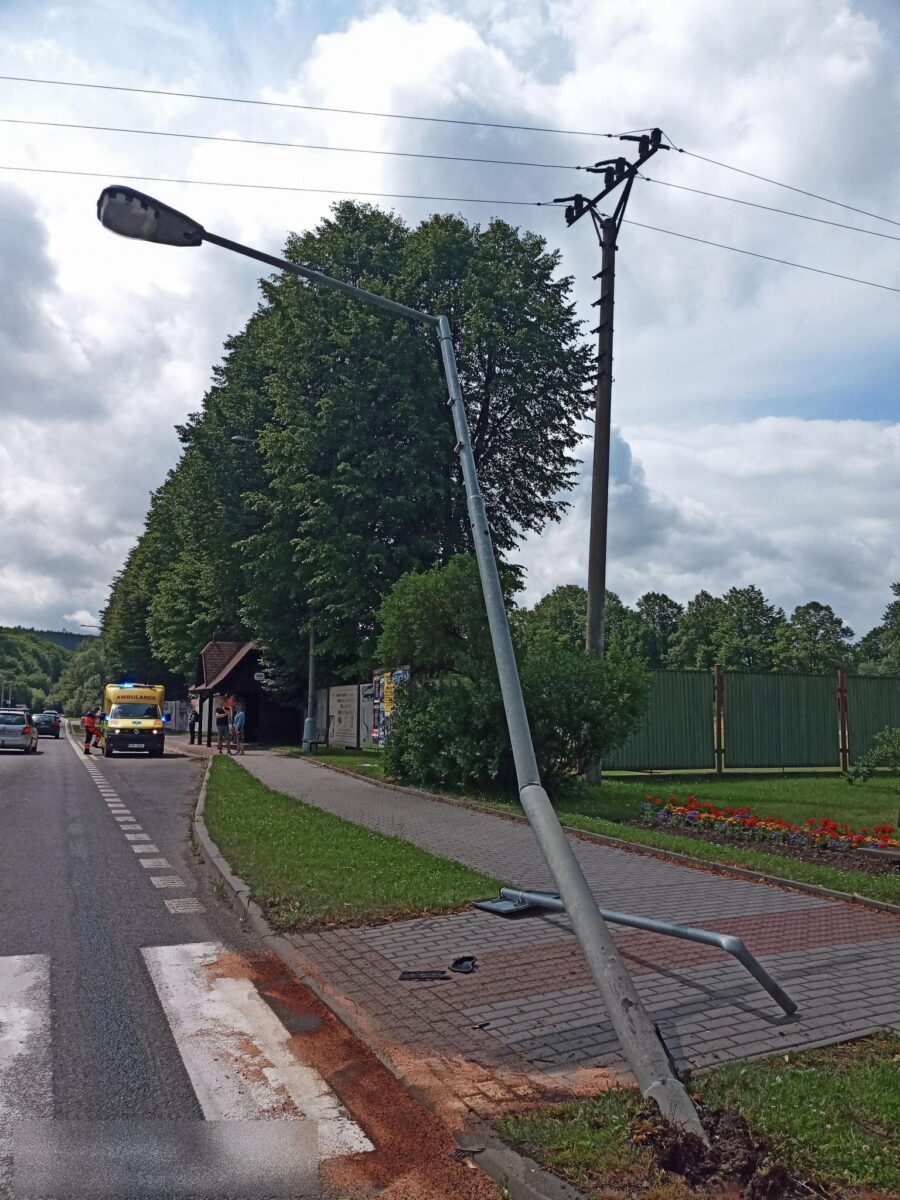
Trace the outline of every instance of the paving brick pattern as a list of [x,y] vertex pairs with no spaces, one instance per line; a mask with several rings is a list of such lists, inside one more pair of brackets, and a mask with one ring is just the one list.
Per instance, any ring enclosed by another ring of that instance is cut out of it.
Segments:
[[[364,1024],[387,1055],[437,1097],[451,1090],[465,1105],[483,1114],[542,1092],[555,1097],[591,1090],[623,1066],[621,1052],[564,914],[505,920],[475,910],[452,915],[400,921],[380,926],[306,932],[291,937],[309,971]],[[739,964],[717,949],[617,926],[613,933],[645,1003],[677,1062],[696,1066],[822,1044],[900,1024],[900,918],[705,871],[573,838],[574,849],[596,896],[607,907],[738,934],[800,1006],[797,1016],[789,1019]],[[266,784],[348,820],[405,840],[517,886],[546,889],[553,885],[530,828],[498,817],[390,790],[290,758],[260,752],[243,761]],[[436,982],[400,982],[401,970],[445,968],[460,954],[476,954],[477,972]]]

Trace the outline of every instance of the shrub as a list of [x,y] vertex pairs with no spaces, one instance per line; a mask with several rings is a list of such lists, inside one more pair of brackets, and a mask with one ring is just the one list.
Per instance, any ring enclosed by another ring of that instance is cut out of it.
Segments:
[[[379,655],[385,662],[412,662],[414,681],[399,693],[386,750],[386,769],[404,781],[452,787],[515,787],[516,779],[476,561],[459,555],[443,567],[402,577],[382,603]],[[567,776],[577,775],[622,742],[638,725],[648,705],[649,673],[615,646],[601,663],[533,621],[513,621],[522,686],[541,778],[552,795]],[[518,582],[518,570],[507,566],[501,573],[508,607]]]
[[566,777],[583,774],[590,762],[600,762],[605,755],[618,746],[637,728],[646,710],[649,696],[649,674],[643,666],[616,649],[610,650],[601,662],[581,650],[563,646],[545,639],[532,637],[520,651],[520,673],[541,777],[548,791],[554,794]]
[[394,777],[409,782],[450,787],[480,787],[514,782],[499,687],[491,681],[477,680],[458,674],[416,679],[397,692],[390,734],[385,749],[385,766]]
[[880,768],[885,769],[892,774],[900,773],[900,727],[894,728],[887,727],[876,734],[871,747],[867,753],[859,758],[847,776],[848,783],[865,782]]
[[[520,673],[540,775],[549,793],[554,794],[566,777],[582,773],[590,760],[598,761],[634,731],[646,708],[649,681],[645,669],[628,658],[613,654],[600,662],[579,651],[532,639],[519,652]],[[457,673],[416,680],[399,693],[386,750],[386,766],[395,777],[411,782],[456,787],[515,787],[516,780],[499,683],[485,671],[475,678]]]

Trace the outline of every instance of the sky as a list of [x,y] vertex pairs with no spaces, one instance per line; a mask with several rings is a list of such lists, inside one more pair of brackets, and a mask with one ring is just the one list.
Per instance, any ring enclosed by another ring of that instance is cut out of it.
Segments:
[[[437,210],[484,223],[496,216],[538,232],[560,251],[586,331],[595,324],[599,249],[589,220],[568,228],[559,209],[510,205],[591,190],[598,178],[573,169],[634,147],[602,135],[659,125],[676,149],[655,156],[630,197],[618,245],[608,585],[630,604],[650,589],[679,599],[754,583],[786,610],[812,599],[831,604],[860,636],[878,622],[900,572],[900,338],[900,8],[888,0],[542,0],[478,0],[339,3],[335,0],[64,2],[0,0],[0,75],[575,131],[561,134],[129,93],[0,79],[0,624],[74,629],[97,622],[111,582],[140,531],[150,495],[178,458],[174,425],[198,409],[226,337],[240,329],[258,302],[258,273],[252,262],[210,246],[182,251],[114,238],[98,224],[94,205],[101,187],[129,175],[259,186],[134,182],[225,236],[278,253],[289,231],[312,227],[341,193],[379,192],[454,197],[453,202],[374,198],[413,224]],[[526,567],[529,604],[558,584],[586,582],[591,432],[586,423],[579,483],[564,521],[525,538],[514,557]],[[62,127],[59,123],[316,144],[312,150]],[[534,165],[504,166],[349,152],[347,148],[516,160]],[[699,238],[882,285],[871,287],[686,240]],[[742,205],[666,185],[740,198]]]

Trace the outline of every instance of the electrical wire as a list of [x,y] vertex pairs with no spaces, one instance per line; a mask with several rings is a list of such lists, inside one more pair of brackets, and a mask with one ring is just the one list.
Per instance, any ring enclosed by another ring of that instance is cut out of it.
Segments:
[[619,134],[505,123],[341,108],[217,95],[74,81],[0,74],[0,81],[22,82],[48,85],[210,101],[275,108],[441,124],[576,136],[615,138]]
[[782,265],[876,288],[900,294],[900,288],[842,274],[745,249],[674,231],[624,218],[623,223],[711,246],[727,250]]
[[[454,203],[488,204],[494,206],[539,207],[565,207],[554,201],[532,201],[471,197],[458,197],[418,194],[373,192],[353,190],[225,181],[202,180],[90,171],[17,166],[0,164],[0,170],[78,177],[173,183],[195,186],[228,187],[249,190],[278,191],[379,198],[421,200]],[[900,294],[900,288],[846,275],[705,239],[632,220],[627,218],[623,223],[760,259],[782,265]]]
[[769,212],[775,213],[889,240],[900,241],[900,236],[867,229],[806,214],[741,199],[737,197],[716,193],[650,177],[637,172],[638,178],[644,181],[702,196],[719,199]]
[[[623,135],[617,133],[569,129],[509,123],[341,108],[208,94],[44,78],[0,74],[0,81],[19,82],[61,87],[76,88],[219,102],[254,106],[439,124],[559,135],[613,139]],[[688,150],[680,146],[663,130],[670,147],[678,153],[739,174],[887,223],[900,226],[900,221],[847,204],[822,195]],[[647,132],[650,128],[631,133]]]
[[782,188],[853,212],[900,227],[900,221],[838,201],[834,199],[733,165],[698,154],[677,146],[673,140],[666,135],[672,149],[678,153],[768,184]]
[[522,207],[562,207],[551,202],[401,193],[391,193],[342,189],[225,181],[203,180],[119,173],[17,166],[0,164],[0,170],[16,172],[147,182],[159,182],[197,186],[221,187],[256,190],[397,199],[422,200],[443,202],[517,206]]
[[566,164],[442,154],[298,143],[219,135],[213,135],[122,127],[4,117],[0,117],[0,123],[77,130],[97,131],[214,142],[297,149],[420,159],[561,170],[584,170],[588,168]]

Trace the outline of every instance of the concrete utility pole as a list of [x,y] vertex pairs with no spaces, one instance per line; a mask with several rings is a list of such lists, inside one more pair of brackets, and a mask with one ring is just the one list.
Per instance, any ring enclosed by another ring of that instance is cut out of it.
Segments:
[[[601,272],[593,277],[601,281],[601,297],[596,303],[600,311],[599,325],[592,332],[598,333],[598,351],[589,543],[587,624],[586,645],[588,652],[602,659],[604,652],[606,572],[612,381],[615,267],[618,234],[635,177],[644,163],[660,149],[669,150],[663,143],[661,130],[657,128],[641,135],[623,135],[619,140],[639,142],[639,156],[633,164],[622,157],[597,162],[589,172],[604,174],[604,189],[591,200],[580,194],[557,199],[557,203],[567,203],[565,218],[569,227],[589,212],[602,249]],[[621,185],[625,186],[612,216],[601,215],[597,210],[598,203]]]

